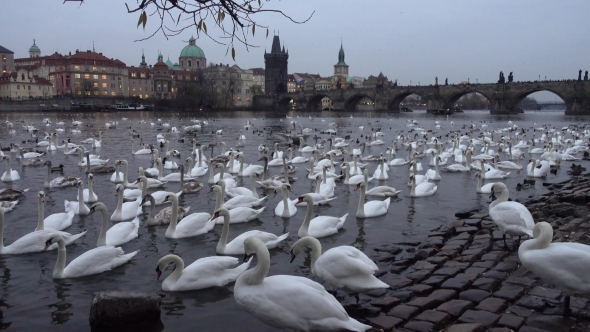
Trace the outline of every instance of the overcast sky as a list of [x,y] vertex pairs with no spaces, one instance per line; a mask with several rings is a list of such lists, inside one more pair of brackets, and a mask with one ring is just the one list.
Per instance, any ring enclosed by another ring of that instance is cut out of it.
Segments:
[[[590,70],[590,42],[587,37],[590,30],[590,0],[559,1],[527,0],[396,1],[392,0],[359,1],[355,0],[270,0],[266,8],[280,9],[295,19],[303,20],[316,10],[310,21],[299,26],[276,14],[265,13],[255,16],[259,24],[269,26],[270,36],[265,40],[265,32],[260,28],[250,42],[260,47],[248,50],[242,45],[236,45],[236,63],[243,68],[264,67],[263,51],[270,48],[273,31],[277,31],[289,52],[289,73],[304,72],[331,76],[342,40],[350,75],[365,77],[383,72],[391,80],[397,79],[400,84],[433,84],[436,75],[441,83],[448,77],[450,84],[468,80],[472,82],[495,82],[501,69],[506,75],[513,70],[515,80],[556,79],[577,78],[578,69]],[[160,33],[145,41],[134,41],[148,36],[157,28],[155,18],[149,16],[146,30],[136,28],[139,13],[127,14],[124,0],[85,0],[83,4],[58,0],[2,1],[0,17],[1,45],[15,52],[15,57],[26,57],[34,37],[44,56],[57,51],[63,54],[71,51],[92,49],[93,40],[97,52],[135,66],[139,64],[144,48],[148,64],[155,64],[159,50],[173,62],[178,62],[178,55],[195,30],[188,30],[168,40]],[[234,63],[226,47],[202,36],[197,41],[210,63]],[[221,35],[211,20],[207,25],[213,37]],[[130,5],[136,4],[136,0],[127,0]]]

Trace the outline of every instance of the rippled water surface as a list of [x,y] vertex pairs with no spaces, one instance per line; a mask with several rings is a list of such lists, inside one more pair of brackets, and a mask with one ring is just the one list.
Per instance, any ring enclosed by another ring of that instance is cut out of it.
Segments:
[[[236,305],[232,293],[233,286],[192,292],[172,293],[160,291],[161,280],[156,282],[155,264],[159,258],[169,253],[179,254],[187,265],[199,258],[215,254],[215,246],[221,233],[220,224],[206,235],[174,241],[163,236],[167,226],[149,227],[142,223],[138,238],[122,246],[126,252],[141,250],[132,262],[109,272],[76,279],[54,280],[51,275],[58,253],[52,252],[0,257],[0,292],[4,327],[17,331],[87,330],[89,310],[93,292],[105,290],[120,290],[156,292],[162,295],[162,323],[167,331],[201,330],[214,331],[232,331],[238,326],[241,331],[273,331]],[[246,134],[245,159],[247,163],[261,163],[257,147],[262,143],[270,144],[281,141],[270,132],[288,132],[294,119],[300,126],[320,130],[328,129],[330,123],[337,123],[339,138],[349,134],[353,139],[370,133],[372,128],[384,131],[386,145],[370,147],[366,153],[379,154],[391,143],[397,130],[407,131],[406,120],[415,118],[424,128],[439,130],[438,136],[453,130],[467,131],[462,126],[487,122],[488,129],[505,128],[509,119],[522,128],[530,128],[536,123],[561,127],[572,123],[585,124],[590,118],[580,117],[567,117],[561,113],[528,113],[510,117],[492,116],[485,112],[468,112],[447,118],[418,113],[392,115],[363,113],[328,113],[299,114],[299,118],[270,117],[263,113],[221,113],[204,115],[138,112],[134,113],[67,114],[45,114],[3,113],[2,117],[14,123],[15,134],[9,134],[6,125],[0,123],[0,141],[4,147],[13,142],[22,142],[30,139],[30,133],[22,130],[21,124],[32,124],[42,131],[54,131],[56,122],[65,121],[66,132],[59,136],[77,143],[100,130],[104,130],[102,147],[94,152],[109,160],[125,159],[129,161],[130,179],[136,179],[138,166],[150,167],[149,156],[132,156],[129,133],[133,128],[140,133],[146,143],[156,143],[156,135],[162,131],[170,139],[171,148],[179,149],[183,161],[191,152],[190,137],[183,143],[178,141],[185,135],[169,133],[161,124],[166,123],[179,128],[191,124],[190,119],[208,119],[209,123],[196,138],[202,144],[224,141],[234,147],[238,130]],[[406,182],[410,171],[404,167],[391,167],[388,180],[379,183],[403,190],[398,199],[393,199],[386,216],[363,220],[355,217],[360,194],[347,185],[339,184],[335,191],[336,198],[331,205],[315,208],[314,214],[340,216],[347,212],[351,214],[339,234],[320,240],[324,250],[341,245],[354,245],[371,257],[374,248],[389,244],[424,241],[430,231],[453,221],[455,212],[460,209],[487,206],[488,196],[475,193],[474,172],[467,174],[441,172],[442,179],[434,196],[411,199]],[[309,256],[302,255],[289,265],[289,247],[297,238],[297,233],[305,214],[305,207],[289,220],[274,216],[274,209],[281,197],[271,195],[259,220],[230,226],[230,239],[252,228],[279,234],[290,231],[290,237],[276,249],[271,250],[271,274],[287,274],[309,276]],[[21,173],[22,180],[0,186],[31,190],[13,211],[6,214],[4,238],[7,244],[35,229],[37,220],[37,192],[44,189],[45,168],[23,167],[13,157],[12,166]],[[100,213],[86,217],[75,217],[73,226],[65,230],[71,233],[89,231],[77,244],[67,247],[68,262],[96,245],[101,223]],[[212,212],[215,196],[208,193],[207,176],[198,179],[206,185],[201,192],[180,198],[181,205],[190,206],[190,212]],[[45,215],[64,211],[64,199],[77,200],[77,188],[47,189]],[[110,175],[96,174],[95,179],[95,192],[111,213],[116,206],[114,186],[109,180]],[[77,156],[66,156],[61,149],[44,157],[56,165],[65,164],[65,174],[84,177],[83,169],[77,166]],[[513,189],[525,176],[513,170],[506,182],[513,198],[522,199],[545,192],[541,180],[532,188],[518,192]],[[291,198],[314,190],[311,181],[307,179],[306,164],[298,164]],[[80,135],[71,133],[72,119],[84,121]],[[550,175],[548,181],[566,180],[566,167],[562,167],[556,175]],[[264,134],[255,134],[243,128],[248,119]],[[105,129],[105,122],[118,121],[117,129]],[[249,178],[238,178],[238,185],[249,186]],[[178,192],[178,183],[171,183],[166,188]],[[47,116],[54,123],[49,128],[42,122]],[[377,163],[370,163],[367,167],[372,175]],[[277,174],[281,167],[272,167],[269,174]],[[440,130],[433,126],[436,120],[442,121]],[[406,157],[407,151],[398,151],[398,157]],[[223,135],[211,134],[223,128]],[[310,134],[327,138],[318,131]],[[171,267],[161,276],[166,277],[171,271]],[[426,167],[429,159],[425,158],[421,161]],[[34,146],[25,142],[22,146]],[[221,153],[218,147],[213,153]]]

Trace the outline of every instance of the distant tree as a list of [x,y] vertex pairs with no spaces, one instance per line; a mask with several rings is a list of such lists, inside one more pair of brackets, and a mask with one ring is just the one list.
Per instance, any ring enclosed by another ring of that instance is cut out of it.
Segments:
[[91,81],[86,79],[83,79],[78,85],[77,83],[75,90],[77,95],[80,95],[85,98],[94,94],[94,91],[98,91],[98,88],[93,85],[95,84]]

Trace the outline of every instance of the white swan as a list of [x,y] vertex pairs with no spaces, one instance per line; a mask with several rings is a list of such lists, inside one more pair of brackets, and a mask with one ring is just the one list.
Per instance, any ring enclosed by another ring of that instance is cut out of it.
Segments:
[[38,194],[38,223],[37,227],[34,231],[45,230],[43,229],[50,230],[60,231],[67,228],[72,224],[75,214],[73,210],[68,211],[70,212],[55,213],[48,216],[44,218],[44,210],[45,194],[42,190]]
[[509,196],[509,192],[505,184],[500,182],[492,184],[492,195],[497,193],[501,195],[491,203],[489,207],[489,215],[503,233],[504,244],[507,249],[506,242],[506,234],[519,237],[518,241],[520,244],[520,237],[524,235],[533,236],[534,221],[532,215],[524,205],[514,201],[508,201]]
[[224,255],[240,255],[245,253],[244,248],[244,241],[250,237],[255,237],[262,241],[267,249],[272,249],[277,247],[279,243],[288,237],[289,233],[284,234],[280,236],[277,236],[271,233],[255,230],[248,231],[234,238],[231,242],[227,243],[229,228],[231,221],[230,211],[224,208],[216,210],[212,219],[214,220],[223,215],[224,219],[222,233],[216,247],[216,253]]
[[[41,252],[47,249],[52,250],[57,248],[57,246],[53,246],[46,248],[44,245],[48,238],[53,235],[59,235],[63,237],[66,245],[71,244],[86,233],[86,231],[73,235],[69,233],[59,231],[45,230],[40,229],[25,235],[12,242],[9,246],[4,246],[4,209],[0,207],[0,254],[20,254],[37,252]],[[41,218],[38,222],[37,228],[43,228],[42,219]]]
[[301,202],[306,202],[307,204],[306,214],[303,222],[298,231],[298,237],[312,236],[316,238],[319,238],[336,234],[343,226],[349,213],[347,213],[340,218],[328,216],[318,216],[312,219],[313,207],[313,198],[308,194],[303,194],[305,195],[299,196],[297,204]]
[[172,217],[168,227],[165,233],[165,237],[170,238],[183,238],[197,236],[209,232],[215,225],[215,221],[211,219],[211,215],[205,212],[199,213],[195,213],[185,216],[179,224],[178,221],[178,195],[171,193],[166,197],[166,201],[172,201]]
[[[155,204],[156,205],[161,205],[166,203],[166,197],[171,194],[177,194],[175,195],[180,196],[183,194],[183,190],[177,193],[166,191],[159,190],[161,191],[156,191],[151,193],[152,197],[154,198]],[[141,182],[141,195],[138,197],[144,197],[147,193],[147,179],[144,175],[138,178],[138,179],[134,184]],[[142,206],[150,206],[151,202],[147,203],[146,203]]]
[[72,201],[64,200],[64,207],[66,212],[69,212],[70,210],[74,211],[75,214],[80,215],[87,215],[90,211],[88,207],[84,204],[83,195],[83,183],[82,181],[78,181],[78,201]]
[[11,169],[11,164],[10,166],[11,161],[11,157],[9,155],[5,155],[1,160],[6,162],[6,170],[0,178],[1,181],[6,182],[11,182],[20,180],[20,176],[18,172],[18,171]]
[[250,237],[244,243],[246,255],[256,254],[258,261],[256,267],[243,273],[237,280],[234,289],[234,298],[239,305],[263,322],[271,326],[279,328],[300,331],[365,331],[372,328],[349,317],[340,303],[319,284],[307,278],[287,275],[276,275],[267,277],[270,266],[270,255],[263,242],[256,238]]
[[258,173],[260,174],[264,172],[264,166],[251,164],[244,168],[244,159],[243,155],[239,155],[240,163],[238,172],[238,176],[243,177],[249,176],[253,174]]
[[368,196],[392,197],[397,197],[400,192],[403,192],[400,190],[396,190],[395,188],[387,186],[376,186],[366,191],[365,194]]
[[537,161],[534,157],[530,161],[529,165],[527,165],[527,176],[532,177],[546,177],[550,170],[550,166],[549,162],[545,161],[541,161],[539,167],[537,167]]
[[[265,207],[263,207],[257,210],[247,207],[238,207],[230,210],[231,218],[231,223],[242,223],[250,221],[255,219],[264,211]],[[215,210],[220,209],[222,206],[224,199],[224,193],[222,187],[218,185],[213,185],[210,191],[216,193],[216,199]],[[217,224],[223,224],[224,220],[223,218],[217,218],[216,221]]]
[[374,178],[378,180],[386,180],[388,179],[388,175],[386,170],[384,168],[384,161],[382,158],[379,162],[379,166],[378,167],[375,171],[373,177]]
[[233,197],[240,196],[240,195],[251,196],[255,198],[259,198],[259,196],[256,190],[256,182],[255,178],[260,177],[260,173],[251,173],[250,176],[250,189],[249,189],[245,187],[238,187],[226,189],[226,194]]
[[143,155],[150,154],[152,153],[152,149],[143,148],[136,151],[135,152],[134,145],[135,147],[135,142],[132,138],[131,143],[132,141],[132,154],[137,155]]
[[[239,195],[232,198],[225,202],[222,206],[223,207],[229,210],[239,207],[250,207],[250,208],[262,205],[269,196],[265,196],[259,199],[252,196],[243,195]],[[220,185],[223,191],[225,191],[225,180],[219,180],[216,185]]]
[[430,196],[434,194],[437,190],[437,186],[433,183],[426,181],[416,185],[416,178],[414,175],[410,175],[410,180],[412,184],[410,195],[412,197],[419,197]]
[[435,169],[429,169],[425,174],[425,175],[428,180],[435,181],[440,181],[441,179],[440,173],[439,171],[439,167],[438,167],[441,160],[440,157],[436,156],[434,158],[434,165]]
[[188,266],[184,267],[184,261],[178,255],[169,254],[159,259],[156,270],[158,281],[165,267],[171,263],[175,263],[175,269],[162,283],[161,290],[168,291],[186,291],[203,289],[213,287],[221,287],[233,282],[249,267],[251,260],[234,268],[229,267],[239,264],[239,259],[234,257],[215,256],[205,257],[197,260]]
[[189,172],[188,174],[192,177],[199,177],[205,175],[208,171],[208,167],[204,167],[194,166],[193,167],[194,161],[192,157],[188,157],[185,161],[189,166]]
[[365,203],[366,187],[366,183],[363,181],[356,185],[355,191],[359,189],[361,190],[358,207],[357,210],[356,217],[361,218],[369,218],[384,215],[387,213],[391,198],[387,198],[386,200],[382,201],[378,201],[376,200]]
[[335,288],[343,288],[358,293],[362,293],[378,289],[389,288],[390,286],[375,277],[374,273],[379,270],[376,264],[362,252],[356,248],[351,246],[340,246],[332,248],[322,254],[322,248],[319,240],[310,236],[306,236],[295,242],[291,247],[291,257],[290,262],[307,247],[311,247],[311,257],[310,268],[313,275],[323,280]]
[[521,160],[523,159],[523,155],[522,154],[517,156],[517,161],[516,163],[509,161],[499,161],[499,156],[497,153],[494,159],[495,167],[498,168],[511,169],[522,170],[523,168]]
[[49,237],[45,244],[46,248],[56,242],[58,245],[58,257],[53,272],[53,278],[57,279],[68,278],[72,278],[101,273],[115,268],[128,262],[134,256],[139,252],[137,251],[127,254],[119,247],[107,246],[98,247],[85,252],[73,260],[66,266],[66,251],[64,239],[58,234]]
[[292,217],[297,213],[297,209],[294,203],[289,200],[289,193],[292,192],[291,186],[287,184],[283,184],[274,190],[276,197],[277,190],[280,190],[282,195],[282,200],[276,206],[274,211],[277,216],[284,218],[288,218]]
[[564,293],[564,310],[563,315],[567,317],[570,313],[570,296],[574,294],[580,294],[587,297],[590,293],[590,286],[588,280],[588,271],[590,271],[590,246],[578,243],[569,242],[563,243],[552,243],[553,235],[553,230],[551,225],[546,222],[538,222],[533,229],[533,238],[522,243],[518,250],[518,255],[521,263],[528,269],[545,282],[553,285]]
[[[510,174],[510,172],[506,172],[496,169],[492,168],[489,170],[483,175],[485,179],[502,179],[507,178]],[[481,169],[484,169],[484,162],[485,161],[481,160]]]
[[121,173],[119,169],[120,168],[120,164],[119,163],[115,163],[115,171],[111,176],[110,181],[114,183],[119,183],[123,182],[121,178],[122,177]]
[[87,174],[88,182],[88,188],[83,190],[83,194],[84,202],[87,203],[93,203],[98,201],[98,196],[94,193],[93,189],[94,181],[94,177],[92,173]]
[[117,207],[111,216],[111,221],[120,221],[132,219],[141,214],[142,210],[141,202],[139,200],[127,202],[123,203],[123,198],[124,188],[122,184],[116,184],[116,195],[118,199]]
[[[129,183],[128,180],[128,162],[125,160],[117,160],[116,162],[117,164],[121,164],[124,166],[123,171],[123,184],[124,188],[138,188],[138,184],[134,183]],[[161,181],[156,179],[149,178],[147,184],[148,184],[148,188],[159,188],[163,186],[168,182]],[[146,175],[142,174],[143,168],[140,167],[139,176],[144,176]]]
[[[331,197],[329,198],[317,192],[313,193],[308,193],[312,198],[314,207],[315,206],[324,205],[330,204],[329,203],[337,198],[338,197]],[[316,188],[319,191],[321,184],[320,182],[321,180],[319,176],[316,180]],[[307,206],[307,202],[303,201],[296,205],[303,206]],[[298,203],[298,198],[291,201],[295,204]]]
[[483,186],[482,185],[482,173],[484,172],[478,172],[477,174],[476,172],[475,178],[477,179],[477,183],[476,192],[482,194],[491,194],[491,190],[492,186],[494,183],[489,183]]
[[101,230],[97,242],[97,247],[104,246],[117,246],[128,242],[138,237],[139,223],[139,218],[137,217],[129,222],[120,222],[113,225],[112,227],[108,228],[108,214],[106,206],[103,203],[99,202],[91,206],[89,215],[92,214],[98,210],[101,212],[102,218]]

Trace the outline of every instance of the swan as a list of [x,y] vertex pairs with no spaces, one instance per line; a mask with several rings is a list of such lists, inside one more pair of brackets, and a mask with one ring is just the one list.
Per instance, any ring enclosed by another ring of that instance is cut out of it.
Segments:
[[[260,199],[250,196],[239,195],[239,196],[234,197],[222,204],[222,208],[223,207],[229,210],[239,207],[254,207],[262,205],[269,196],[265,196]],[[225,191],[225,180],[219,180],[216,184],[222,187],[222,191]]]
[[[315,193],[323,196],[329,199],[334,198],[334,194],[335,184],[331,178],[332,182],[328,182],[327,179],[322,179],[320,175],[319,174],[316,178],[316,188]],[[324,183],[324,180],[326,180],[326,183]]]
[[128,242],[138,237],[139,226],[139,218],[135,217],[131,222],[120,222],[115,224],[107,230],[108,226],[108,214],[106,206],[103,203],[99,202],[92,205],[90,209],[89,215],[99,210],[102,215],[102,222],[101,229],[97,243],[97,247],[106,246],[117,246]]
[[[122,185],[126,188],[138,188],[138,184],[136,183],[129,183],[128,180],[128,162],[125,160],[117,160],[117,162],[115,163],[121,164],[124,166],[123,171],[123,181]],[[164,186],[167,182],[149,178],[147,181],[147,188],[159,188]],[[143,170],[144,169],[140,168],[140,176],[145,176],[141,174]]]
[[54,234],[45,242],[45,249],[57,241],[59,249],[58,252],[58,257],[53,272],[53,278],[57,279],[68,278],[72,278],[101,273],[115,268],[126,263],[140,251],[137,251],[127,254],[119,247],[107,246],[98,247],[87,251],[73,260],[66,267],[66,254],[65,241],[60,235]]
[[123,182],[121,178],[121,172],[119,171],[120,167],[120,165],[119,163],[115,163],[115,171],[111,176],[110,181],[117,184],[117,183],[121,183]]
[[73,219],[75,214],[73,210],[65,213],[57,213],[44,217],[44,212],[45,194],[42,190],[38,194],[38,222],[37,227],[35,231],[45,230],[49,230],[60,231],[67,228],[72,225]]
[[[231,223],[241,223],[250,221],[256,219],[265,208],[265,206],[257,210],[247,207],[237,207],[229,211],[231,215]],[[210,191],[216,193],[216,201],[214,211],[221,208],[224,200],[224,192],[221,186],[217,185],[213,185]],[[219,224],[223,224],[224,219],[218,217],[216,223]]]
[[183,238],[196,236],[207,233],[215,227],[215,222],[209,213],[201,212],[203,213],[195,213],[188,215],[183,218],[181,223],[178,223],[178,196],[172,193],[165,197],[165,201],[172,201],[172,213],[171,220],[165,233],[165,237],[170,238]]
[[50,181],[49,180],[51,173],[52,166],[51,161],[46,161],[45,164],[47,166],[47,170],[46,177],[44,183],[44,188],[58,188],[77,185],[78,181],[80,181],[80,178],[78,178],[67,176],[60,176]]
[[93,189],[94,181],[94,177],[92,173],[87,174],[88,182],[88,188],[83,190],[83,198],[85,203],[94,203],[98,201],[98,196],[94,193]]
[[282,329],[301,331],[368,331],[371,327],[350,318],[340,303],[319,284],[307,278],[287,275],[276,275],[267,277],[270,266],[270,253],[262,241],[254,237],[249,237],[244,243],[246,255],[257,255],[257,266],[241,274],[236,281],[234,288],[234,298],[237,304],[268,325]]
[[248,261],[234,268],[229,267],[239,264],[239,259],[234,257],[214,256],[205,257],[197,260],[188,266],[184,268],[184,261],[178,255],[169,254],[159,259],[156,270],[158,281],[165,267],[171,263],[175,263],[175,269],[162,283],[162,290],[167,291],[186,291],[203,289],[213,287],[220,287],[234,282],[249,267],[251,260]]
[[311,257],[310,268],[313,275],[323,280],[335,288],[343,288],[356,293],[362,293],[378,289],[390,288],[390,286],[375,277],[374,273],[379,270],[376,264],[362,252],[356,248],[351,246],[340,246],[332,248],[322,254],[322,247],[319,240],[311,236],[307,236],[300,239],[293,244],[290,251],[291,257],[290,262],[292,263],[296,256],[300,253],[307,247],[311,247]]
[[64,202],[65,212],[69,212],[70,210],[74,211],[75,214],[80,215],[87,215],[90,211],[88,207],[84,204],[83,191],[83,183],[82,181],[78,181],[78,201],[72,201],[64,200]]
[[499,161],[499,156],[497,153],[494,160],[495,164],[495,168],[514,169],[518,170],[522,170],[524,168],[521,164],[521,160],[523,159],[523,155],[518,155],[517,157],[517,161],[516,163],[509,161]]
[[[159,171],[159,173],[158,180],[162,182],[180,182],[181,174],[180,172],[176,172],[165,175],[167,176],[162,176],[163,172],[162,165],[162,163],[158,163]],[[190,181],[196,178],[188,177],[185,173],[183,181],[184,180]],[[182,164],[181,166],[184,173],[184,167]],[[181,167],[177,167],[177,169],[179,168]]]
[[[151,226],[156,225],[162,225],[171,223],[172,213],[172,208],[173,207],[169,206],[159,211],[157,215],[154,216],[155,202],[153,198],[150,194],[146,194],[143,198],[141,202],[142,206],[146,202],[151,202],[150,207],[150,211],[146,220],[146,224]],[[188,213],[190,206],[188,207],[178,207],[178,220],[182,220]]]
[[[44,251],[44,246],[45,242],[50,236],[58,234],[63,237],[66,245],[71,244],[79,238],[86,234],[86,231],[74,235],[65,232],[41,229],[27,234],[14,241],[9,246],[4,246],[4,209],[0,207],[0,254],[19,254],[36,252],[40,252]],[[37,228],[43,228],[42,219],[41,218],[38,222]],[[46,249],[52,250],[57,248],[57,246],[52,246]]]
[[538,168],[537,165],[537,161],[534,157],[530,160],[530,164],[527,167],[527,176],[532,177],[546,177],[550,170],[550,165],[549,163],[545,161],[541,161],[541,162]]
[[491,203],[489,207],[489,215],[503,233],[503,238],[505,247],[508,248],[506,244],[506,234],[519,237],[518,243],[520,243],[520,238],[524,235],[533,236],[534,221],[532,215],[524,205],[514,201],[508,201],[509,196],[509,192],[505,184],[500,182],[492,184],[492,196],[497,193],[501,195]]
[[376,200],[365,203],[366,188],[366,184],[363,180],[356,186],[355,191],[361,189],[359,204],[357,210],[356,217],[361,218],[369,218],[384,215],[387,213],[391,198],[387,198],[386,200],[382,201],[378,201]]
[[115,167],[102,164],[93,166],[92,167],[90,166],[92,163],[89,158],[89,154],[87,151],[85,154],[87,162],[86,165],[86,173],[109,173],[115,171]]
[[482,185],[482,172],[478,172],[475,176],[478,182],[477,185],[476,192],[482,194],[491,194],[491,190],[492,186],[494,183],[489,183],[483,186]]
[[434,165],[435,169],[429,169],[425,174],[425,175],[428,180],[435,181],[439,181],[442,179],[441,178],[438,166],[440,162],[440,157],[436,156],[434,161]]
[[[345,171],[346,175],[344,180],[343,183],[345,184],[352,185],[356,185],[362,181],[365,181],[365,178],[363,174],[355,175],[354,176],[350,176],[349,167],[347,167]],[[375,178],[371,177],[367,179],[369,182]],[[365,169],[365,171],[367,171],[368,172],[369,171]]]
[[379,162],[379,166],[378,167],[375,171],[373,177],[374,178],[378,180],[386,180],[388,179],[388,175],[384,168],[384,161],[382,158]]
[[4,155],[6,156],[2,157],[2,161],[6,161],[6,170],[0,178],[1,181],[6,182],[11,182],[20,180],[20,176],[18,172],[19,171],[13,170],[11,168],[11,164],[10,166],[11,158],[9,155]]
[[[312,197],[314,206],[325,205],[329,204],[329,203],[337,198],[338,197],[327,197],[319,193],[307,193]],[[316,180],[316,188],[318,188],[319,189],[321,185],[320,181],[321,181],[320,177],[319,176]],[[298,204],[300,206],[307,206],[307,202],[303,201]],[[293,204],[296,204],[298,202],[298,198],[292,201]]]
[[296,204],[306,201],[307,205],[306,214],[303,222],[298,231],[298,237],[312,236],[316,238],[319,238],[336,234],[343,226],[349,213],[347,213],[340,218],[328,216],[317,216],[312,219],[313,207],[313,197],[308,194],[300,195]]
[[590,246],[579,243],[568,242],[564,243],[552,243],[553,235],[553,230],[551,225],[546,222],[538,222],[533,229],[533,238],[522,243],[518,250],[519,259],[522,265],[539,277],[545,282],[553,285],[564,293],[564,307],[563,316],[569,316],[570,312],[570,296],[574,294],[579,294],[587,296],[590,294],[590,287],[588,283],[588,272],[590,269]]
[[203,188],[203,184],[198,182],[191,182],[193,181],[186,183],[184,181],[184,165],[180,165],[179,170],[180,168],[180,187],[181,191],[183,194],[187,194],[199,192]]
[[260,173],[251,173],[250,176],[250,189],[249,189],[245,187],[238,187],[226,189],[226,194],[233,197],[240,196],[240,195],[251,196],[255,198],[259,198],[259,196],[256,190],[256,182],[255,178],[260,177]]
[[410,177],[411,184],[412,183],[410,195],[412,197],[419,197],[430,196],[434,194],[437,190],[437,186],[433,183],[426,181],[416,185],[416,178],[413,174]]
[[116,184],[116,196],[118,197],[118,201],[116,209],[111,216],[111,221],[121,221],[130,219],[134,218],[142,213],[142,208],[141,203],[139,200],[127,202],[123,203],[124,188],[122,184]]
[[292,190],[291,186],[287,184],[283,184],[274,190],[276,196],[277,190],[280,190],[282,195],[282,200],[276,206],[274,211],[277,216],[284,218],[288,218],[292,217],[297,213],[297,209],[294,203],[289,200],[289,194]]
[[[510,172],[506,172],[492,168],[483,174],[484,179],[503,179],[507,178],[510,174]],[[481,169],[484,169],[484,162],[485,161],[481,160]]]
[[365,192],[366,195],[369,196],[391,197],[397,197],[400,192],[403,192],[400,190],[396,190],[395,188],[387,186],[377,186],[375,187],[370,189]]
[[[163,167],[164,169],[175,170],[178,168],[178,164],[173,160],[168,160],[167,156],[162,159],[161,166],[163,163]],[[177,150],[173,150],[171,154],[171,158],[179,154]],[[162,174],[162,171],[160,171],[160,174]]]
[[288,148],[289,158],[289,163],[294,164],[304,163],[308,161],[310,159],[304,157],[298,156],[294,158],[293,157],[293,152],[292,148]]
[[263,173],[264,171],[264,166],[258,165],[252,165],[254,164],[248,165],[245,169],[244,166],[244,159],[243,155],[239,155],[240,163],[239,167],[238,176],[243,177],[250,176],[251,174],[258,173]]
[[255,237],[263,243],[267,249],[272,249],[277,247],[281,241],[285,240],[290,233],[286,233],[280,236],[277,236],[271,233],[255,230],[245,232],[233,239],[231,242],[227,243],[229,228],[231,221],[230,211],[224,208],[221,208],[216,210],[212,219],[214,220],[222,216],[224,219],[222,233],[216,247],[216,253],[223,255],[240,255],[245,253],[244,248],[244,240],[250,237]]
[[0,201],[8,201],[15,200],[23,196],[30,189],[25,189],[21,191],[9,188],[0,188]]
[[135,140],[132,139],[131,141],[132,145],[132,154],[137,155],[143,155],[150,154],[152,153],[152,149],[143,148],[136,151],[135,150],[134,148],[135,144]]
[[453,164],[446,167],[444,169],[450,172],[467,172],[471,171],[471,166],[470,168],[471,160],[471,150],[468,150],[464,152],[465,158],[465,165],[459,164]]
[[232,175],[228,173],[225,173],[225,169],[224,165],[220,163],[216,163],[213,169],[220,168],[220,173],[215,175],[213,178],[215,183],[222,179],[225,181],[227,189],[228,188],[232,188],[237,187],[237,184]]
[[187,157],[185,161],[189,166],[188,169],[189,169],[189,173],[188,174],[192,177],[198,177],[202,176],[206,174],[208,170],[208,167],[204,167],[194,166],[193,165],[194,162],[192,157]]
[[19,202],[20,201],[16,200],[14,201],[0,201],[0,207],[4,209],[5,212],[9,212],[12,211]]

